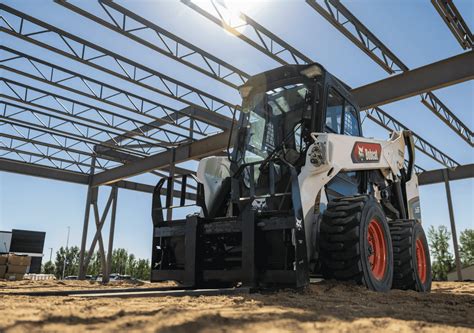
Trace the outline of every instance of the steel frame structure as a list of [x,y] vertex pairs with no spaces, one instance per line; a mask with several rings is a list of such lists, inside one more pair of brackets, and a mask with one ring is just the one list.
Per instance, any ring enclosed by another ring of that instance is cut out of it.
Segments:
[[[16,74],[54,86],[110,105],[139,115],[143,118],[148,118],[148,124],[149,130],[155,129],[164,134],[167,138],[169,143],[176,143],[177,141],[170,138],[168,134],[183,140],[189,139],[191,134],[182,133],[168,129],[159,127],[165,125],[172,125],[188,132],[193,132],[200,135],[207,135],[202,130],[181,125],[178,120],[188,116],[178,110],[127,91],[94,79],[89,76],[84,75],[50,63],[29,55],[4,46],[0,46],[0,50],[16,55],[12,57],[0,60],[0,68]],[[23,71],[18,69],[19,62],[23,62],[30,66],[32,73]],[[121,103],[114,101],[121,98],[125,101]],[[74,88],[78,83],[82,87]],[[12,63],[12,65],[7,67],[8,63]]]
[[[306,0],[306,3],[309,5],[333,25],[337,29],[386,71],[390,74],[409,71],[409,68],[359,20],[338,0]],[[421,95],[421,102],[441,120],[471,146],[474,146],[472,131],[443,103],[430,90]],[[452,3],[452,1],[440,0],[435,3]],[[319,2],[324,4],[324,6],[319,4]]]
[[[87,193],[81,249],[80,276],[84,277],[91,255],[98,243],[102,264],[104,280],[109,278],[119,188],[151,193],[154,186],[123,180],[132,176],[149,172],[160,177],[193,172],[175,164],[221,153],[227,148],[233,115],[240,110],[239,106],[166,75],[157,70],[67,32],[4,4],[0,4],[0,32],[42,50],[73,61],[80,65],[115,78],[121,85],[101,81],[79,69],[70,69],[12,47],[0,45],[0,68],[8,77],[0,77],[0,170],[87,185]],[[409,129],[377,106],[388,102],[422,93],[422,102],[472,146],[472,133],[430,90],[474,78],[473,68],[465,65],[472,62],[474,52],[467,53],[411,71],[347,10],[343,16],[351,23],[356,23],[357,36],[346,34],[344,27],[335,26],[388,72],[401,74],[353,90],[368,118],[389,131]],[[165,56],[232,88],[236,88],[250,76],[244,71],[196,46],[111,0],[98,0],[100,14],[87,11],[64,0],[54,0],[60,5],[111,31]],[[222,1],[209,0],[214,12],[208,12],[189,0],[180,0],[184,4],[280,64],[308,64],[314,61],[242,12],[238,23],[232,22]],[[472,177],[472,166],[463,166],[415,133],[416,148],[437,162],[449,168],[442,172],[450,200],[449,180]],[[138,87],[159,97],[170,98],[185,106],[179,109],[120,86]],[[439,182],[439,172],[426,171],[417,165],[421,184]],[[104,184],[112,187],[104,210],[100,213],[98,203],[99,190]],[[86,254],[87,234],[91,212],[95,221],[96,231]],[[102,237],[105,221],[111,216],[107,251]],[[186,200],[196,200],[196,188],[189,185]],[[341,5],[337,0],[325,0],[326,4],[338,4],[338,14],[330,17],[339,20]],[[153,39],[143,38],[142,32],[153,32]],[[173,187],[175,197],[180,197],[180,192]],[[453,224],[455,215],[449,212]],[[175,185],[184,186],[178,180]]]
[[[1,22],[0,31],[21,39],[102,71],[122,79],[136,84],[170,98],[198,108],[203,108],[213,112],[222,111],[227,108],[232,113],[237,106],[223,100],[170,77],[139,63],[78,37],[10,7],[4,4],[0,4],[0,10],[7,12],[18,20],[16,27],[12,25],[3,17]],[[38,37],[47,34],[62,43],[62,49],[41,41]],[[41,29],[29,33],[25,27],[28,23],[31,27],[40,27]],[[116,65],[114,67],[102,65],[106,60]],[[155,85],[147,84],[147,82],[155,82]],[[70,41],[75,42],[73,46]]]

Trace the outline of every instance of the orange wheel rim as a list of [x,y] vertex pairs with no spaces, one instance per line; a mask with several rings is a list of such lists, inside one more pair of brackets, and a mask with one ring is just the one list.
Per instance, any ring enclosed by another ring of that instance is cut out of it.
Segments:
[[372,219],[369,224],[368,228],[367,239],[368,237],[369,251],[368,260],[370,264],[372,273],[374,277],[378,280],[382,280],[384,278],[387,267],[387,244],[381,223],[377,219]]
[[422,240],[419,238],[417,238],[416,243],[416,250],[417,270],[418,276],[422,283],[426,282],[427,271],[426,258],[425,249]]

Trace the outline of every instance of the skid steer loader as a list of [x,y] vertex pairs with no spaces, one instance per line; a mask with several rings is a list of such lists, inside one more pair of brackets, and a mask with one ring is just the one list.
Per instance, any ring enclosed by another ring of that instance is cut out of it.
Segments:
[[[152,211],[154,222],[151,281],[175,280],[191,287],[210,287],[240,285],[256,288],[303,287],[309,284],[310,276],[354,281],[376,291],[385,291],[394,288],[429,291],[431,287],[431,271],[429,250],[421,222],[417,177],[414,171],[414,144],[410,131],[393,132],[387,141],[363,138],[358,107],[347,86],[318,64],[305,65],[287,65],[252,77],[239,89],[243,100],[239,119],[231,137],[233,149],[227,156],[206,157],[200,161],[196,175],[161,179],[155,188]],[[163,210],[189,205],[184,193],[191,187],[200,211],[178,220],[164,219]],[[166,204],[162,206],[160,194],[166,182]],[[173,200],[179,181],[181,185],[181,200]]]

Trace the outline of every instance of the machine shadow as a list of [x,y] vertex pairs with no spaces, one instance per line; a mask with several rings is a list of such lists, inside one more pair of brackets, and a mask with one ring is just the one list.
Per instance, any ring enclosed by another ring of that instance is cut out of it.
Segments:
[[156,332],[202,332],[214,329],[242,329],[247,324],[254,324],[282,320],[293,321],[297,324],[324,322],[334,320],[350,323],[359,319],[368,319],[381,328],[388,324],[387,319],[418,322],[420,327],[431,324],[455,327],[474,328],[473,310],[474,306],[474,294],[449,294],[442,291],[435,291],[431,293],[420,293],[413,291],[407,291],[393,290],[387,293],[371,292],[360,286],[330,281],[324,281],[301,291],[290,291],[266,292],[242,296],[244,301],[258,301],[260,310],[268,307],[268,311],[259,311],[255,313],[243,313],[236,317],[223,316],[219,313],[203,315],[192,321],[160,329]]

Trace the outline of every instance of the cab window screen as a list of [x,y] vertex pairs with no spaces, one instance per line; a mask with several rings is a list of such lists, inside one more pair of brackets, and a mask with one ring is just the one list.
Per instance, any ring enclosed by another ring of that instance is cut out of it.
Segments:
[[328,96],[327,108],[326,115],[326,127],[333,132],[337,133],[341,133],[341,123],[343,108],[344,103],[342,98],[334,89],[330,89]]
[[344,134],[352,136],[360,136],[360,131],[358,121],[358,119],[355,108],[351,105],[350,104],[346,104],[345,108],[344,119]]

